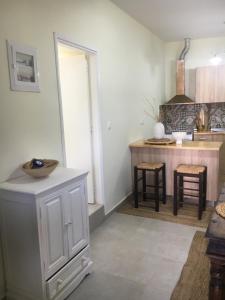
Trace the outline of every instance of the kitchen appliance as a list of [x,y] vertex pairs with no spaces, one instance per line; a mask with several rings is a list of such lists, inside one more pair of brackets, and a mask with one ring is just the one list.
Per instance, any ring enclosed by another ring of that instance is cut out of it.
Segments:
[[190,103],[194,103],[194,101],[185,95],[185,57],[188,52],[190,48],[190,38],[185,38],[185,45],[180,55],[179,60],[177,60],[176,67],[176,94],[172,99],[167,102],[167,104],[179,104]]

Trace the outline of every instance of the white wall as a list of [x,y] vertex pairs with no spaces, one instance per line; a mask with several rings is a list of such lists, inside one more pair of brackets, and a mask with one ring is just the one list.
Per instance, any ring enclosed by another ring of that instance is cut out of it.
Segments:
[[[191,40],[191,44],[190,49],[185,59],[186,75],[186,94],[194,100],[195,94],[195,69],[202,66],[211,65],[210,60],[214,55],[218,53],[225,52],[225,37],[220,37],[216,38],[210,38]],[[176,62],[184,46],[184,42],[182,41],[176,42],[166,43],[165,48],[165,93],[166,97],[165,102],[172,98],[175,94],[176,88]]]
[[[148,118],[142,127],[139,122],[143,117],[143,98],[154,96],[160,102],[164,97],[163,42],[109,1],[105,0],[70,0],[66,1],[58,0],[38,0],[13,0],[9,1],[3,0],[1,4],[0,15],[0,79],[0,135],[1,139],[0,150],[1,163],[0,174],[0,181],[5,180],[15,169],[19,164],[34,157],[44,157],[62,160],[62,152],[55,61],[53,39],[53,32],[62,33],[77,43],[97,50],[99,55],[100,101],[100,107],[102,130],[105,196],[105,202],[106,212],[110,211],[131,189],[131,176],[129,143],[143,136],[151,137],[153,121]],[[6,48],[5,39],[36,47],[38,51],[38,60],[40,75],[41,93],[19,92],[10,91]],[[113,123],[111,131],[107,130],[106,125],[109,120]]]

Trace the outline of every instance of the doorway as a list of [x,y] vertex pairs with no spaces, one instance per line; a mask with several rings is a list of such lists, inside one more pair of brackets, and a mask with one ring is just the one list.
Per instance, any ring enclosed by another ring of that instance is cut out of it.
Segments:
[[80,169],[89,171],[87,178],[87,184],[88,204],[103,203],[102,170],[102,162],[99,123],[97,113],[97,101],[98,95],[97,90],[96,53],[94,51],[73,43],[55,34],[56,59],[60,104],[61,128],[64,166],[69,168]]

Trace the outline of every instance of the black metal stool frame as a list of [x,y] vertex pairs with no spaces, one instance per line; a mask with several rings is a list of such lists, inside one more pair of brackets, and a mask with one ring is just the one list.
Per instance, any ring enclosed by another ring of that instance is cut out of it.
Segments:
[[[166,202],[166,170],[165,163],[161,163],[164,165],[162,167],[154,169],[139,169],[136,165],[134,168],[134,185],[135,203],[135,208],[138,208],[138,182],[142,180],[142,189],[143,200],[146,200],[148,192],[147,191],[147,187],[151,187],[154,188],[155,208],[156,211],[159,212],[159,189],[162,189],[162,196],[163,204],[167,203]],[[154,173],[154,185],[147,185],[146,182],[146,172],[150,172]],[[162,185],[160,185],[159,178],[159,172],[162,171]],[[138,178],[138,172],[142,170],[142,177]]]
[[[204,166],[205,170],[204,171],[197,174],[184,173],[180,173],[175,170],[174,171],[174,195],[173,212],[176,217],[178,210],[178,203],[182,208],[183,204],[183,197],[186,196],[194,197],[198,198],[198,219],[201,220],[202,216],[202,212],[206,209],[206,205],[207,185],[207,168],[208,167]],[[198,184],[199,189],[185,188],[184,187],[184,182],[195,183],[193,184]],[[193,191],[199,191],[198,195],[187,194],[183,192],[186,190]],[[198,178],[199,180],[200,181],[196,181],[184,180],[184,177]]]

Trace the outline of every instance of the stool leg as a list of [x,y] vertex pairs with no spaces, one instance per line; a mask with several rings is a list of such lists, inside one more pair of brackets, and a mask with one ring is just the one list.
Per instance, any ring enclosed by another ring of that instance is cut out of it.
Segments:
[[199,176],[199,198],[198,213],[198,218],[200,221],[202,217],[203,205],[203,200],[204,202],[203,195],[203,173],[200,173]]
[[206,203],[207,197],[206,199],[207,193],[207,166],[204,172],[204,175],[203,179],[204,185],[203,191],[204,195],[203,210],[206,210]]
[[163,191],[163,204],[166,204],[166,171],[165,162],[163,165],[162,173],[162,177]]
[[158,212],[159,212],[159,171],[157,170],[155,170],[155,211]]
[[177,213],[177,172],[175,169],[174,174],[174,194],[173,209],[173,213],[176,217]]
[[179,175],[179,206],[182,207],[183,207],[183,183],[184,185],[183,180],[183,175]]
[[143,201],[146,201],[146,170],[142,170],[142,188],[143,194],[142,192],[143,196]]
[[134,204],[135,208],[138,208],[138,170],[136,166],[134,168]]

